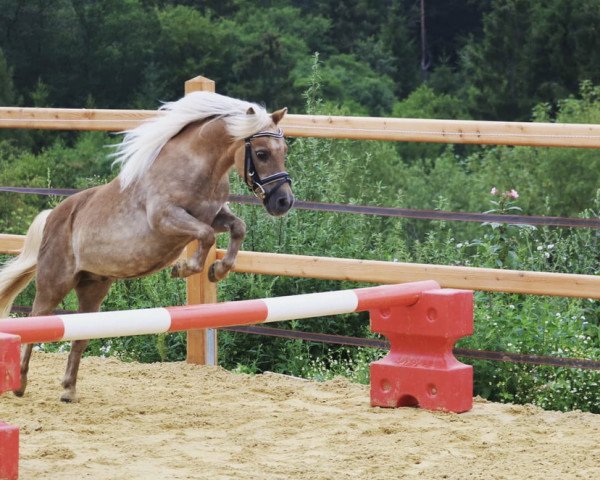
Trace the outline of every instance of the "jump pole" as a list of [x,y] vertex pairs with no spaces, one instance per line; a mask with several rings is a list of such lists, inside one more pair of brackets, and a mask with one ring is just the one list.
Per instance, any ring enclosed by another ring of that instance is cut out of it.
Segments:
[[23,343],[50,342],[161,333],[265,323],[365,311],[370,311],[371,330],[387,337],[390,342],[390,352],[382,359],[371,364],[371,405],[383,407],[418,406],[426,409],[459,412],[470,410],[472,406],[473,384],[472,367],[461,363],[453,356],[452,349],[458,339],[473,333],[473,291],[442,289],[436,281],[422,281],[412,283],[252,300],[172,307],[6,319],[0,320],[0,333],[18,335]]

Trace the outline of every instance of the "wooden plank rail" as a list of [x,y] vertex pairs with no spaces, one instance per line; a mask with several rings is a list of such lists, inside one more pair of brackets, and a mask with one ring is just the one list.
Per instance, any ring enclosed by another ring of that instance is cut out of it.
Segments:
[[119,131],[136,127],[143,121],[153,117],[160,113],[154,110],[128,110],[106,109],[78,109],[56,108],[32,108],[0,107],[0,128],[59,130]]
[[[471,267],[451,266],[335,258],[241,251],[233,271],[240,273],[249,273],[310,278],[329,280],[342,280],[383,284],[389,284],[428,280],[435,280],[444,288],[453,288],[483,291],[600,299],[600,276],[542,272],[521,271]],[[21,248],[24,236],[0,234],[0,253],[16,253]],[[223,258],[225,251],[220,249],[216,253],[216,258]]]
[[392,118],[325,116],[303,115],[287,115],[282,122],[286,135],[303,137],[418,142],[510,145],[533,146],[552,146],[594,148],[600,148],[600,125],[592,124],[560,124],[517,122],[505,122]]
[[[428,280],[435,280],[444,288],[453,288],[483,291],[600,299],[600,276],[543,272],[523,271],[470,267],[423,264],[308,256],[240,251],[236,263],[234,272],[289,276],[330,280],[342,280],[388,284]],[[222,258],[224,251],[218,249],[216,258]]]
[[18,254],[22,248],[25,236],[24,235],[4,234],[0,234],[0,254]]
[[[327,116],[288,114],[281,123],[287,136],[365,140],[504,145],[600,148],[600,124],[566,124],[515,122],[504,122],[394,118]],[[0,107],[0,128],[15,128],[55,130],[77,130],[120,131],[133,128],[143,121],[161,113],[153,110],[121,110]]]

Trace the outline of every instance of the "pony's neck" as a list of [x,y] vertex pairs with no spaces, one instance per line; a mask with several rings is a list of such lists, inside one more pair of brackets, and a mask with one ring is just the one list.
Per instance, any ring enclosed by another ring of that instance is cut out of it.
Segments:
[[228,178],[228,173],[234,163],[235,150],[240,144],[231,138],[222,120],[211,120],[200,122],[195,122],[187,126],[165,145],[156,160],[140,180],[140,185],[145,191],[153,193],[157,190],[165,192],[171,189],[177,189],[187,193],[198,192],[211,197],[216,190],[220,191],[227,186]]
[[198,125],[192,135],[193,140],[192,147],[195,152],[200,152],[203,157],[211,159],[210,164],[211,175],[216,179],[227,177],[229,172],[234,165],[235,152],[239,145],[230,135],[223,120],[216,119],[208,121]]

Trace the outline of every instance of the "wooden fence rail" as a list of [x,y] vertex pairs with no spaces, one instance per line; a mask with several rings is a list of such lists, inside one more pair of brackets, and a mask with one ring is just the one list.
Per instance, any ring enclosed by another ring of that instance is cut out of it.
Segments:
[[[326,280],[341,280],[381,284],[391,284],[425,280],[435,280],[444,288],[452,288],[496,292],[543,295],[600,299],[600,276],[558,273],[507,270],[484,268],[422,264],[310,256],[244,251],[240,251],[233,272],[321,279]],[[25,236],[0,234],[0,253],[18,253]],[[216,252],[216,258],[220,259],[224,257],[226,251],[219,248]]]
[[[366,140],[475,144],[518,145],[522,146],[600,148],[600,124],[567,124],[420,119],[305,115],[289,114],[281,122],[287,136]],[[64,130],[120,131],[136,127],[142,122],[162,113],[148,110],[61,109],[55,108],[24,108],[0,107],[0,128]]]

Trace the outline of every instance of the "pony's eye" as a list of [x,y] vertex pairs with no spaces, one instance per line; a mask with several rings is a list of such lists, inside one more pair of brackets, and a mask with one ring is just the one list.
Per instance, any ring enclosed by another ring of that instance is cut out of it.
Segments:
[[260,150],[256,152],[256,156],[258,160],[262,161],[266,161],[268,158],[268,152],[263,150]]

